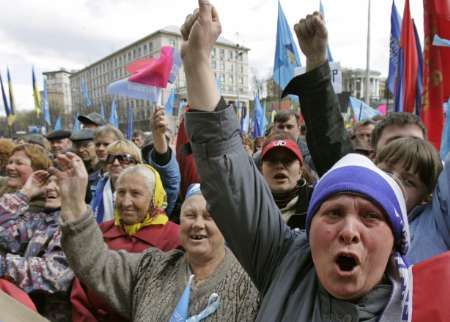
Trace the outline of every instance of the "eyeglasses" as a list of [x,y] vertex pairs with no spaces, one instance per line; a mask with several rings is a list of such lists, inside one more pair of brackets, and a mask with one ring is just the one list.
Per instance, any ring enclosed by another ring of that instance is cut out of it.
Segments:
[[112,164],[117,159],[121,165],[135,164],[138,162],[129,154],[108,154],[106,161],[107,164]]

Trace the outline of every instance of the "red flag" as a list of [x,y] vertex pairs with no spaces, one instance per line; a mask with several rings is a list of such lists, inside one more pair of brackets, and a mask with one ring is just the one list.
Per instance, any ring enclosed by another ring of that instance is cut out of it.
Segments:
[[401,28],[400,45],[404,59],[403,64],[403,111],[412,113],[414,112],[417,84],[418,62],[418,58],[415,35],[414,32],[413,22],[411,18],[409,0],[406,0],[404,10],[402,24]]
[[450,0],[424,0],[424,31],[425,35],[424,40],[424,70],[423,105],[421,117],[429,132],[429,139],[438,150],[440,147],[444,118],[443,113],[443,104],[450,96],[450,48],[432,46],[432,41],[435,34],[443,38],[450,39]]

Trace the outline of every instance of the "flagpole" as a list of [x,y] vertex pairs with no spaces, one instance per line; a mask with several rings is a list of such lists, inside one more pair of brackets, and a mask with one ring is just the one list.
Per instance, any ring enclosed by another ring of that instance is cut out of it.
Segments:
[[367,42],[366,63],[366,69],[365,96],[365,102],[366,104],[370,105],[370,88],[369,90],[370,84],[370,35],[371,15],[371,0],[368,0],[368,15],[367,36]]

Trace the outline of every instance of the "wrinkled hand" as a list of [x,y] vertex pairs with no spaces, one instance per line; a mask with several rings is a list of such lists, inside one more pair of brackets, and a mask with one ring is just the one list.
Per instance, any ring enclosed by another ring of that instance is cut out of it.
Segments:
[[163,107],[158,107],[152,115],[151,124],[152,133],[153,133],[154,148],[158,153],[162,154],[166,153],[168,149],[168,145],[166,139],[165,134],[168,129],[168,124],[167,120],[165,116],[165,111]]
[[293,26],[301,49],[307,59],[307,70],[310,70],[322,64],[327,61],[327,54],[328,34],[324,19],[322,17],[319,12],[315,12],[311,15],[307,15],[306,18],[301,19],[298,23]]
[[42,170],[38,170],[38,171],[33,172],[29,177],[24,185],[21,190],[30,200],[36,197],[45,193],[45,188],[49,174],[47,171]]
[[187,16],[184,23],[181,28],[181,32],[183,39],[183,43],[181,47],[181,54],[185,66],[201,61],[202,62],[209,62],[210,52],[221,32],[221,25],[217,10],[210,4],[208,0],[198,0],[199,8]]
[[61,200],[61,215],[64,220],[75,220],[81,217],[86,212],[86,205],[84,201],[88,183],[88,175],[82,159],[75,154],[69,152],[65,154],[59,154],[57,157],[60,169],[53,168],[49,171],[57,177],[60,190]]
[[168,124],[167,120],[165,116],[165,111],[163,107],[157,107],[154,112],[152,116],[151,123],[151,127],[153,135],[153,137],[158,136],[164,137],[166,132],[168,128]]

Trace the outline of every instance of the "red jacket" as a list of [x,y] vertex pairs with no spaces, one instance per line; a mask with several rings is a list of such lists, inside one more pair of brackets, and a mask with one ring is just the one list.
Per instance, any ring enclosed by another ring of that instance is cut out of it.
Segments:
[[[113,250],[125,250],[132,253],[138,253],[143,252],[150,247],[155,247],[164,251],[168,251],[180,246],[179,237],[179,226],[169,221],[166,225],[155,225],[142,228],[139,232],[132,236],[126,235],[121,228],[114,225],[114,220],[110,220],[100,225],[105,243]],[[72,318],[72,322],[92,322],[97,321],[120,322],[129,321],[117,314],[97,296],[83,285],[76,277],[73,283],[71,295],[71,302],[73,307]]]
[[187,190],[190,184],[200,182],[198,177],[194,159],[192,154],[187,154],[186,145],[189,141],[187,135],[185,131],[185,123],[184,116],[180,123],[176,143],[176,158],[179,165],[181,177],[180,194],[183,201]]

